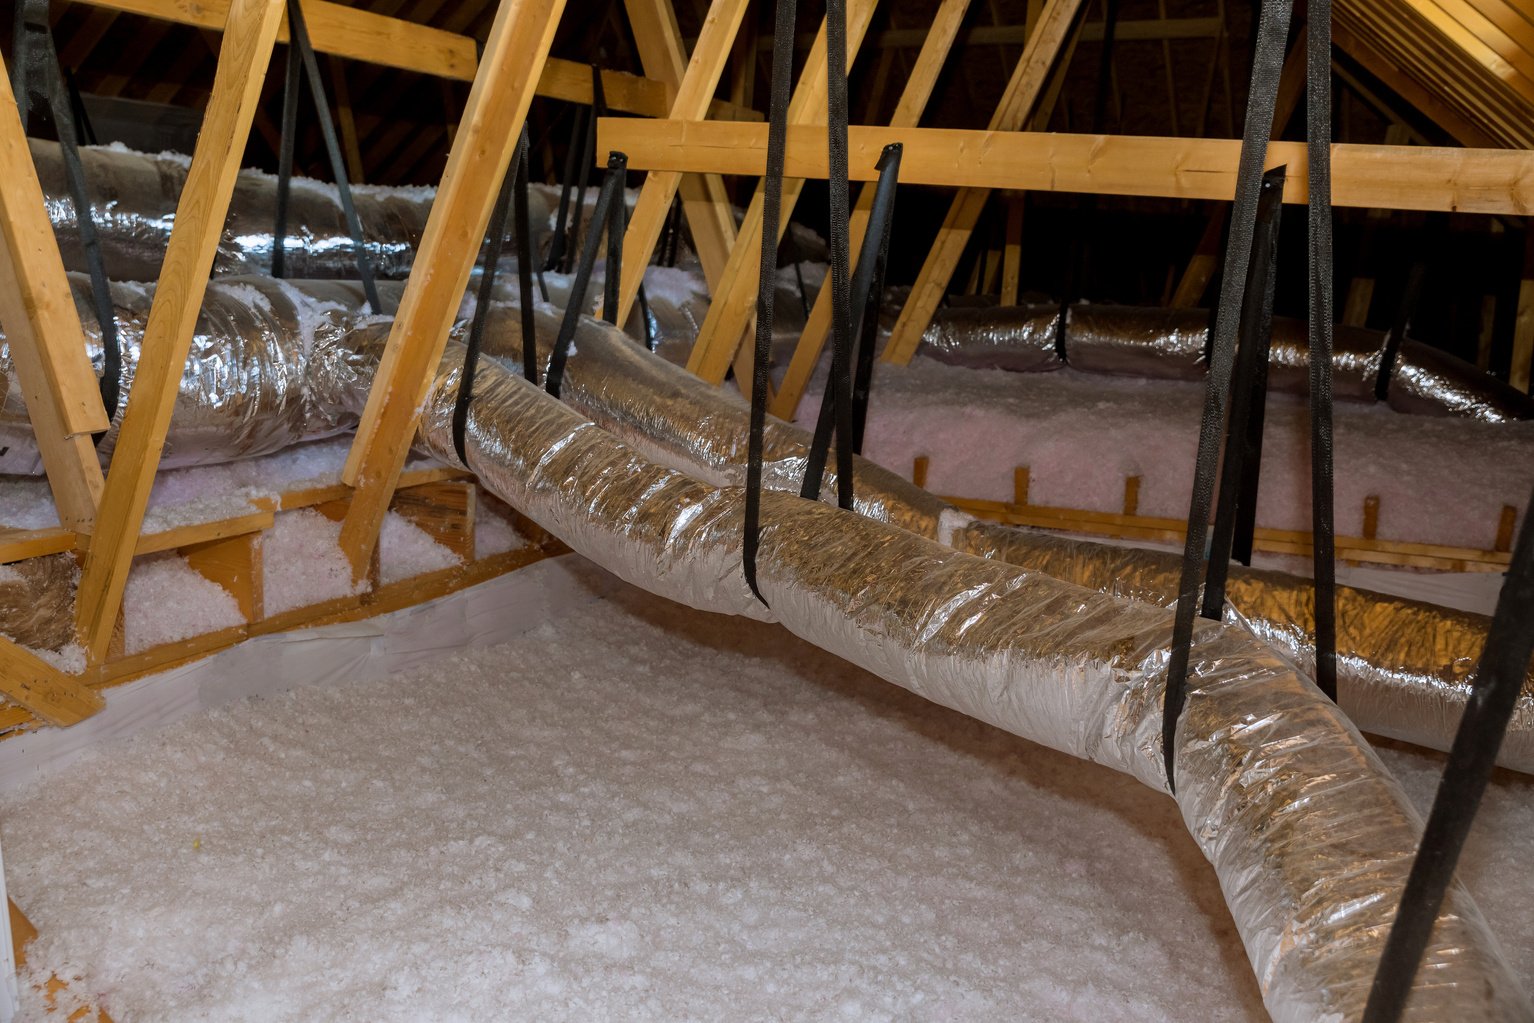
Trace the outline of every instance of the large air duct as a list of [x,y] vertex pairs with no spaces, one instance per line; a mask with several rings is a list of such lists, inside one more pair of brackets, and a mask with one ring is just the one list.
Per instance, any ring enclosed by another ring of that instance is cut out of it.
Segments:
[[[779,622],[798,636],[936,702],[1050,747],[1127,772],[1160,792],[1168,788],[1158,749],[1171,615],[1152,605],[1116,599],[1016,567],[964,554],[894,526],[783,493],[765,493],[757,576],[765,605],[747,587],[740,564],[743,492],[716,487],[657,464],[505,368],[491,364],[481,367],[466,430],[467,465],[483,484],[583,554],[636,585],[694,607]],[[1358,1019],[1411,863],[1421,823],[1407,800],[1352,725],[1304,676],[1242,629],[1205,622],[1193,642],[1188,701],[1176,734],[1177,800],[1190,833],[1214,867],[1271,1014],[1279,1022]],[[1524,1020],[1533,1011],[1466,891],[1456,886],[1440,915],[1406,1013],[1411,1020]],[[463,350],[454,343],[445,356],[427,401],[419,441],[432,455],[456,463],[451,425]],[[381,344],[386,330],[372,327],[370,344]]]
[[[1339,700],[1361,729],[1442,750],[1449,749],[1470,691],[1469,682],[1490,621],[1487,617],[1345,586],[1338,587]],[[608,324],[584,320],[566,367],[561,397],[604,428],[648,456],[720,486],[743,484],[747,442],[746,407],[740,399],[648,354]],[[881,466],[860,458],[856,462],[856,503],[858,512],[971,553],[1036,570],[1094,590],[1170,606],[1176,602],[1181,557],[1168,552],[1136,550],[977,521]],[[1240,623],[1307,672],[1313,660],[1313,602],[1311,581],[1291,574],[1232,567],[1227,593],[1227,620]],[[810,437],[794,426],[769,417],[765,438],[764,483],[768,488],[796,492],[803,477]],[[1498,758],[1501,765],[1534,774],[1534,676],[1529,676]],[[520,363],[520,317],[500,308],[492,313],[486,328],[485,352]],[[552,311],[540,310],[537,319],[541,360],[558,326]],[[836,490],[829,481],[822,490],[829,500]]]
[[[352,406],[368,391],[374,366],[348,330],[361,299],[359,286],[345,282],[280,282],[265,278],[229,278],[211,283],[178,396],[162,464],[169,468],[272,453],[302,441],[337,435],[356,425]],[[1489,623],[1486,617],[1339,586],[1339,688],[1342,705],[1363,730],[1447,750],[1469,694],[1469,681]],[[645,457],[680,469],[713,486],[739,486],[744,480],[746,425],[744,402],[653,356],[611,326],[586,318],[580,324],[562,392],[565,400]],[[972,553],[1040,571],[1088,588],[1165,605],[1175,602],[1179,562],[1175,555],[1074,540],[1036,531],[980,523],[881,466],[857,459],[856,506],[861,514]],[[1310,583],[1294,575],[1234,569],[1227,591],[1227,619],[1244,625],[1278,652],[1307,671],[1314,649]],[[0,339],[0,472],[38,472],[42,469],[16,382],[5,384],[9,355]],[[769,418],[765,440],[764,482],[770,490],[797,492],[805,470],[809,437],[796,427]],[[114,286],[124,347],[123,393],[132,379],[152,290],[135,284]],[[1534,774],[1534,681],[1530,677],[1499,755],[1500,764]],[[520,316],[500,304],[488,315],[486,353],[520,365]],[[561,321],[560,311],[543,305],[535,315],[543,362]],[[89,323],[88,283],[74,278],[82,320]],[[116,423],[99,446],[104,459],[115,445]],[[397,296],[398,285],[383,288],[386,304]],[[822,491],[834,495],[834,473]]]

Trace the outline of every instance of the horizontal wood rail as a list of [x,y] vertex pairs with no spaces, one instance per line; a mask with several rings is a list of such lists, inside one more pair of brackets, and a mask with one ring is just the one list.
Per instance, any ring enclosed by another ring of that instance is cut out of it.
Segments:
[[[1213,39],[1220,34],[1222,19],[1216,16],[1179,18],[1119,20],[1115,27],[1115,43],[1134,41],[1155,41],[1185,39]],[[956,42],[957,46],[1000,45],[1025,45],[1029,26],[1021,24],[975,26],[959,33]],[[874,49],[902,48],[915,49],[922,46],[928,33],[926,28],[888,29],[871,36],[867,45]],[[1093,21],[1082,26],[1080,41],[1099,42],[1103,39],[1105,27],[1103,21]],[[815,38],[810,34],[802,34],[796,38],[796,48],[807,49]],[[770,35],[757,40],[757,50],[770,53],[772,46]]]
[[[1087,193],[1229,201],[1234,194],[1240,140],[856,126],[849,129],[849,173],[854,180],[876,180],[876,161],[885,144],[902,142],[901,184]],[[1513,215],[1534,215],[1534,151],[1340,144],[1333,146],[1333,202],[1335,206]],[[606,118],[599,120],[599,151],[618,149],[628,154],[631,169],[760,175],[765,171],[766,125],[717,122],[647,121]],[[827,178],[824,127],[789,126],[785,174],[792,178]],[[1266,166],[1289,165],[1284,201],[1305,204],[1308,191],[1304,143],[1275,142],[1269,148]]]
[[[467,36],[325,0],[305,0],[304,13],[311,41],[316,52],[461,81],[473,81],[478,65],[476,41]],[[231,0],[75,0],[88,5],[213,30],[222,30]],[[603,70],[604,99],[610,109],[653,117],[667,117],[676,91],[664,83],[628,73]],[[590,67],[573,61],[549,58],[535,90],[539,96],[587,104],[593,101]],[[762,113],[718,99],[710,107],[710,116],[734,120],[762,120]],[[286,43],[288,35],[285,17],[277,41]]]
[[[1138,515],[1141,478],[1134,475],[1125,479],[1123,511],[1110,512],[1033,504],[1029,499],[1029,468],[1015,469],[1013,501],[997,501],[945,495],[941,499],[979,518],[1015,525],[1107,538],[1180,545],[1184,541],[1186,522],[1181,519]],[[1496,549],[1490,550],[1444,545],[1378,539],[1379,498],[1366,497],[1363,510],[1363,537],[1335,537],[1337,557],[1346,563],[1418,568],[1449,572],[1502,572],[1508,566],[1516,508],[1504,507],[1500,516]],[[1258,552],[1310,557],[1313,538],[1311,532],[1258,527],[1254,533],[1253,549]],[[914,459],[912,478],[917,486],[925,487],[930,463],[925,455]]]

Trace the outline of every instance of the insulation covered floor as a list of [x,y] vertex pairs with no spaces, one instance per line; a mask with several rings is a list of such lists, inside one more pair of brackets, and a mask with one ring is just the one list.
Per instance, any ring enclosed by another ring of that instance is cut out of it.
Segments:
[[[1266,1016],[1213,875],[1185,832],[1173,802],[1116,773],[1041,748],[922,701],[768,626],[687,611],[628,588],[497,647],[453,655],[413,673],[244,701],[91,753],[0,801],[10,893],[39,927],[23,1019],[43,1018],[34,983],[56,970],[124,1023],[140,1020],[830,1019],[1257,1020]],[[1462,870],[1522,976],[1534,975],[1534,884],[1523,867],[1534,838],[1534,780],[1499,773]],[[1387,749],[1386,758],[1424,805],[1436,782],[1438,756]]]

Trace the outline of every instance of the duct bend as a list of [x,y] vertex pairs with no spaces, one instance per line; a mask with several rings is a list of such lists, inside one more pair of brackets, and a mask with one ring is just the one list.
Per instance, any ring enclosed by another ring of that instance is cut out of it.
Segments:
[[[757,603],[740,572],[741,489],[714,487],[653,462],[573,410],[496,364],[481,367],[466,433],[467,465],[486,486],[589,558],[644,589],[698,608],[777,621],[797,635],[920,695],[1042,744],[1131,774],[1158,791],[1167,789],[1159,754],[1161,704],[1172,619],[1165,609],[1095,593],[1032,571],[958,552],[900,528],[782,493],[765,493],[758,578],[767,606]],[[1297,1023],[1358,1018],[1409,868],[1421,820],[1351,724],[1306,678],[1241,629],[1204,622],[1194,643],[1188,702],[1177,732],[1178,802],[1189,831],[1213,864],[1273,1018]],[[1412,1020],[1526,1020],[1530,1007],[1466,891],[1457,886],[1447,901],[1407,1013]],[[418,442],[438,457],[456,463],[450,427],[464,349],[453,343],[442,362],[425,408]],[[382,343],[379,327],[365,343]]]
[[[1210,313],[1200,309],[1146,308],[1082,303],[1069,308],[1062,354],[1058,346],[1059,306],[965,307],[941,310],[924,335],[921,353],[948,364],[1026,372],[1052,371],[1067,365],[1082,372],[1161,379],[1198,380],[1204,379]],[[1492,422],[1534,418],[1534,399],[1453,356],[1407,338],[1392,368],[1386,394],[1389,405],[1398,411],[1463,417]],[[1383,361],[1384,333],[1340,324],[1335,329],[1333,362],[1334,394],[1338,398],[1373,403]],[[1304,321],[1282,317],[1274,319],[1268,389],[1281,393],[1308,394],[1308,332]]]
[[[1339,687],[1341,703],[1361,729],[1441,750],[1450,748],[1469,693],[1469,680],[1490,623],[1486,617],[1344,586],[1338,588]],[[746,407],[740,399],[651,356],[610,326],[586,318],[579,329],[561,393],[566,401],[634,449],[719,486],[743,484],[746,455]],[[884,468],[859,457],[855,491],[859,513],[977,555],[1036,570],[1089,589],[1166,606],[1176,604],[1180,558],[1169,552],[1134,550],[974,520]],[[1306,673],[1313,668],[1313,599],[1309,580],[1294,575],[1232,566],[1227,592],[1227,621],[1241,624]],[[797,493],[810,438],[799,429],[769,416],[765,438],[764,486]],[[1529,676],[1498,758],[1501,765],[1534,774],[1534,676]],[[520,363],[520,322],[516,313],[497,308],[486,322],[485,352]],[[542,361],[558,328],[557,314],[543,307],[536,318]],[[829,471],[822,495],[833,501],[835,474]]]

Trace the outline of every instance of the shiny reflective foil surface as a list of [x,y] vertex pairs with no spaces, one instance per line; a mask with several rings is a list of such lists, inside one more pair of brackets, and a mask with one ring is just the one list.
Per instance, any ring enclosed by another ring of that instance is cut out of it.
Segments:
[[[1034,741],[1123,771],[1160,790],[1167,788],[1158,749],[1171,616],[1163,607],[1115,598],[1004,563],[970,556],[888,524],[779,492],[763,494],[763,535],[756,568],[765,605],[751,595],[739,565],[743,491],[709,484],[659,465],[511,372],[491,363],[483,368],[466,434],[468,465],[489,488],[577,550],[634,584],[694,607],[768,620],[913,692]],[[1243,629],[1204,622],[1194,640],[1188,703],[1177,734],[1178,801],[1190,832],[1214,866],[1272,1015],[1282,1021],[1353,1019],[1360,1015],[1411,861],[1421,821],[1353,726],[1301,673]],[[1456,887],[1447,900],[1407,1013],[1412,1020],[1523,1020],[1533,1011],[1466,892]],[[454,460],[450,422],[462,349],[452,344],[439,371],[420,432],[423,445],[439,458]]]
[[[1049,371],[1065,365],[1084,372],[1155,379],[1200,380],[1205,376],[1209,317],[1208,310],[1081,304],[1069,308],[1063,342],[1063,360],[1056,350],[1057,305],[941,309],[923,337],[920,353],[949,364],[1024,372]],[[1402,344],[1386,391],[1388,403],[1398,411],[1479,419],[1490,423],[1534,418],[1534,399],[1446,353],[1409,339]],[[1337,324],[1333,352],[1333,388],[1336,399],[1374,402],[1386,338],[1381,332]],[[1269,390],[1280,393],[1308,394],[1308,329],[1303,321],[1281,317],[1274,320],[1270,353]]]

